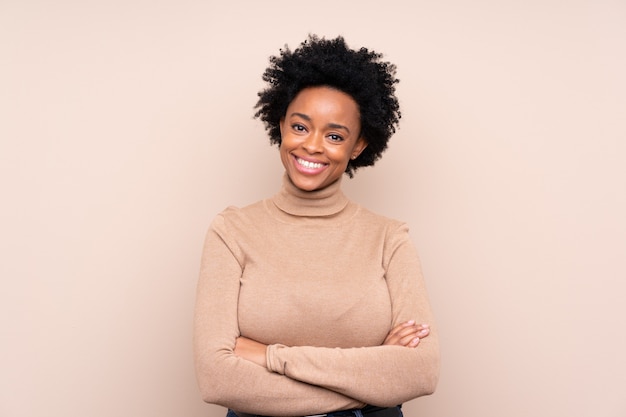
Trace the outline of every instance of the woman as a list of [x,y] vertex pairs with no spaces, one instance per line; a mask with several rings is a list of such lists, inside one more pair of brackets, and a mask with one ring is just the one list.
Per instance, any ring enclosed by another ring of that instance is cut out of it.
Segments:
[[357,168],[372,165],[382,154],[401,117],[395,93],[395,65],[381,61],[381,55],[366,49],[350,50],[341,37],[329,41],[312,36],[295,50],[283,49],[279,56],[272,57],[263,77],[269,86],[259,94],[256,116],[264,122],[272,143],[277,143],[285,172],[281,191],[272,197],[243,208],[229,207],[214,219],[206,237],[197,294],[194,340],[197,377],[205,401],[229,407],[229,416],[266,416],[351,415],[371,417],[401,416],[401,403],[433,392],[438,379],[439,361],[438,341],[418,261],[406,224],[375,214],[348,200],[339,187],[344,172],[351,177]]

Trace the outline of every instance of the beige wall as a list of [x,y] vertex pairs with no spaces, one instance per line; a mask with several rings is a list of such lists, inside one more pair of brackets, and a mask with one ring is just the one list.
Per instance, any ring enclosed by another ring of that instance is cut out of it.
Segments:
[[353,46],[365,45],[384,52],[399,68],[403,123],[382,163],[345,183],[348,194],[376,211],[408,221],[421,254],[442,336],[443,372],[437,394],[406,404],[406,415],[435,417],[626,416],[625,264],[626,246],[626,4],[622,1],[319,1],[315,2],[162,0],[68,1],[0,0],[0,248],[2,253],[0,299],[0,415],[4,417],[223,416],[223,409],[200,402],[191,365],[191,314],[202,239],[211,217],[228,204],[244,205],[276,191],[282,171],[276,150],[268,146],[261,124],[250,117],[267,57],[287,42],[294,47],[309,31],[330,36],[342,33]]

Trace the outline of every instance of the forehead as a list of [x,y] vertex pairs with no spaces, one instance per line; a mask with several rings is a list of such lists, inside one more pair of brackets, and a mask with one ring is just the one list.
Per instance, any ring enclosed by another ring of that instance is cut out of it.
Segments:
[[300,91],[288,106],[287,113],[288,118],[294,112],[305,114],[310,117],[323,117],[340,118],[345,121],[347,120],[359,122],[360,114],[356,101],[348,94],[336,89],[325,86],[317,86],[315,87],[307,87]]

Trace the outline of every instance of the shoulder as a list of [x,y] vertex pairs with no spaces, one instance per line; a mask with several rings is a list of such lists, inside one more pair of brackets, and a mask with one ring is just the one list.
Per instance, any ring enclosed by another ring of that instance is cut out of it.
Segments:
[[265,217],[267,217],[266,200],[261,200],[243,207],[229,206],[215,216],[211,224],[211,229],[222,230],[222,231],[245,228],[252,224],[258,224]]
[[372,227],[384,229],[387,234],[408,233],[408,226],[406,222],[380,214],[372,211],[362,206],[358,205],[359,208],[357,217],[359,221]]
[[363,228],[368,239],[378,240],[382,246],[383,256],[383,263],[387,264],[392,256],[400,247],[413,246],[413,242],[409,234],[409,227],[406,222],[374,212],[364,207],[360,206],[359,211],[357,227]]

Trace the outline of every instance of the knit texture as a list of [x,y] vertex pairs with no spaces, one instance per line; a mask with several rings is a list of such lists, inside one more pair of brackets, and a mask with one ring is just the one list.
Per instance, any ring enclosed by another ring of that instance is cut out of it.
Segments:
[[[370,405],[393,406],[433,391],[439,374],[439,356],[438,339],[416,252],[405,224],[376,214],[350,201],[341,191],[341,180],[315,192],[300,191],[285,174],[281,191],[273,197],[242,208],[229,207],[213,220],[206,237],[197,294],[195,321],[195,349],[197,376],[204,400],[243,412],[272,416],[307,415]],[[381,345],[391,327],[411,319],[431,325],[431,334],[422,340],[417,348]],[[235,340],[240,335],[267,344],[267,369],[234,355]]]

